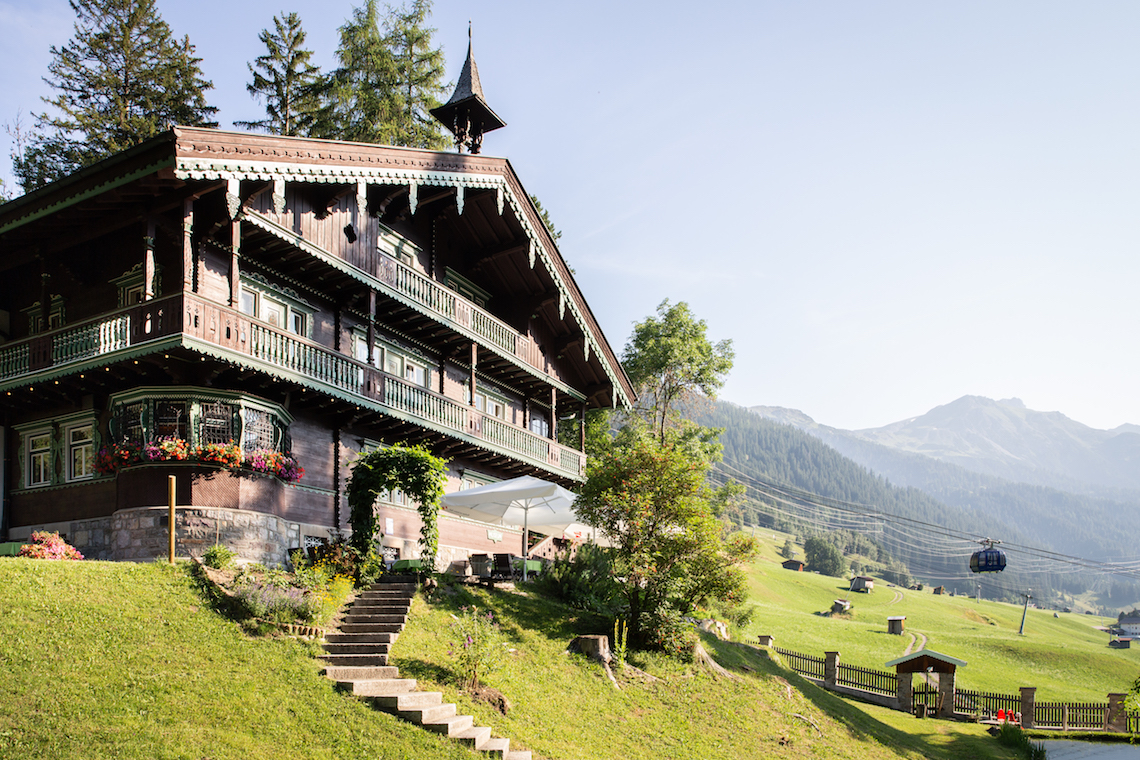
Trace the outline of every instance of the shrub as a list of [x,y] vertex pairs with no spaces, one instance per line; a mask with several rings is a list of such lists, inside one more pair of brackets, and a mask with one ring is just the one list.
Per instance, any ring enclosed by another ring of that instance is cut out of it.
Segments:
[[688,661],[692,660],[694,648],[699,637],[692,626],[686,623],[675,609],[662,607],[646,618],[644,625],[644,637],[647,646]]
[[281,588],[269,585],[262,585],[251,581],[239,587],[235,593],[235,599],[242,610],[250,616],[280,622],[308,622],[314,620],[320,611],[320,602],[304,590],[296,588]]
[[480,685],[480,678],[498,670],[503,664],[506,651],[499,628],[491,612],[479,613],[478,608],[464,606],[452,627],[452,631],[456,638],[450,645],[448,654],[456,658],[459,670],[460,688],[473,689]]
[[215,544],[205,551],[203,558],[203,563],[207,566],[216,569],[223,569],[229,566],[237,553],[222,544]]
[[32,543],[23,545],[19,551],[18,556],[38,559],[61,560],[80,560],[84,559],[83,555],[76,549],[64,541],[58,532],[37,531],[32,533],[31,537]]
[[1043,760],[1046,756],[1046,751],[1043,743],[1035,743],[1031,741],[1019,725],[1003,721],[996,738],[1000,744],[1010,747],[1016,750],[1020,750],[1027,760]]
[[613,567],[608,551],[592,543],[586,543],[579,546],[573,557],[566,554],[559,555],[549,569],[534,582],[538,591],[561,600],[576,608],[614,617],[618,613],[619,588],[614,579]]

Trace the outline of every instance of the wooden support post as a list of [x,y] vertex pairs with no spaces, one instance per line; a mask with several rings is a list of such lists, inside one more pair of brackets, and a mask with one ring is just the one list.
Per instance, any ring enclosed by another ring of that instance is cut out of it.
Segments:
[[552,386],[551,391],[550,405],[551,409],[551,416],[549,436],[552,441],[557,441],[557,433],[556,429],[557,425],[557,389]]
[[175,521],[176,499],[176,476],[170,475],[168,478],[168,501],[169,507],[168,518],[169,528],[168,532],[169,538],[169,563],[174,565],[175,557],[175,534],[176,526]]
[[579,450],[583,452],[585,448],[586,432],[586,420],[585,420],[587,409],[586,404],[582,403],[580,407],[579,422]]
[[476,390],[477,384],[476,377],[476,373],[478,358],[478,347],[476,343],[472,341],[470,352],[470,361],[471,367],[469,383],[470,399],[470,405],[475,407],[476,401]]
[[183,292],[196,292],[194,285],[194,252],[192,239],[193,227],[193,199],[186,199],[183,205],[183,248],[182,253],[183,283],[182,288]]
[[375,289],[369,287],[368,296],[368,313],[367,336],[367,364],[375,364],[374,350],[375,332],[375,317],[377,302],[377,293]]
[[155,298],[154,284],[156,267],[155,262],[155,221],[151,219],[147,222],[144,240],[144,286],[143,300],[148,301]]
[[241,232],[241,221],[232,221],[231,226],[231,252],[230,279],[230,306],[235,309],[240,309],[240,278],[239,259]]

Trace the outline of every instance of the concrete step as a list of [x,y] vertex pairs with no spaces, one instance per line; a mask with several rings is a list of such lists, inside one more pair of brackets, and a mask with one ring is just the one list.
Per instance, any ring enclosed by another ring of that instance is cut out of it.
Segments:
[[422,725],[446,723],[450,719],[456,716],[456,705],[451,702],[437,705],[413,708],[409,710],[398,710],[395,714],[407,721]]
[[393,666],[352,667],[336,666],[328,666],[323,669],[323,674],[336,681],[397,679],[399,676],[397,667]]
[[357,595],[356,599],[389,598],[405,598],[409,599],[415,596],[415,589],[410,587],[405,588],[397,587],[384,587],[380,588],[369,589],[361,592]]
[[347,644],[357,643],[361,644],[376,643],[393,644],[398,636],[398,633],[362,632],[342,632],[326,634],[325,639],[326,643]]
[[406,693],[414,692],[417,683],[415,679],[402,679],[394,678],[389,679],[338,680],[336,686],[337,690],[348,692],[357,696],[378,697],[386,697]]
[[501,738],[490,738],[478,749],[489,754],[493,757],[505,757],[509,750],[510,743],[509,739]]
[[467,731],[472,729],[474,721],[473,717],[469,715],[455,715],[443,722],[423,724],[423,728],[453,738],[457,738]]
[[416,691],[408,693],[400,693],[389,695],[378,695],[372,700],[375,705],[389,712],[399,712],[436,706],[442,704],[442,692],[422,692]]
[[516,750],[514,751],[510,751],[504,754],[504,760],[531,760],[532,756],[530,750]]
[[346,612],[358,614],[362,611],[367,610],[386,611],[378,614],[396,614],[407,613],[410,609],[410,601],[399,599],[363,599],[355,602],[346,609]]
[[388,666],[388,654],[325,654],[321,658],[329,667],[367,667]]
[[401,632],[404,627],[404,623],[342,623],[339,627],[339,633],[390,633],[397,634]]
[[480,749],[491,737],[491,729],[488,727],[473,726],[472,726],[463,731],[456,734],[451,734],[452,737],[475,749]]
[[366,612],[359,613],[347,612],[343,618],[342,623],[353,624],[398,624],[402,626],[406,623],[406,614],[382,613]]
[[387,654],[391,648],[391,644],[387,643],[326,643],[322,646],[328,654],[337,655],[360,655]]
[[345,616],[375,615],[389,615],[405,617],[410,613],[409,607],[390,604],[355,604],[343,611]]

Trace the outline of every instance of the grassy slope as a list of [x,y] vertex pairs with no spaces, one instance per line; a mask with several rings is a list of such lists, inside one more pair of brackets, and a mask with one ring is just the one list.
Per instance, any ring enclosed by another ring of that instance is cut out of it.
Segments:
[[252,639],[204,606],[183,569],[157,564],[35,561],[0,559],[0,585],[5,591],[0,607],[0,670],[4,675],[4,696],[0,700],[0,758],[208,758],[212,760],[274,758],[473,758],[472,753],[334,692],[330,682],[320,677],[310,646],[291,640]]
[[911,637],[886,635],[886,617],[905,614],[907,632],[921,632],[929,638],[926,647],[964,660],[969,664],[957,674],[960,687],[1015,694],[1019,686],[1036,686],[1039,701],[1103,701],[1109,692],[1126,692],[1140,670],[1140,650],[1116,650],[1107,648],[1108,635],[1093,628],[1110,622],[1107,618],[1063,613],[1055,619],[1052,612],[1029,609],[1023,637],[1018,634],[1023,609],[1019,606],[960,597],[934,596],[928,588],[923,592],[898,589],[902,598],[896,602],[896,590],[878,582],[873,593],[848,595],[854,606],[853,620],[818,615],[830,609],[832,600],[846,596],[846,583],[836,578],[788,571],[780,567],[776,552],[783,543],[783,536],[764,541],[763,557],[752,567],[750,597],[756,608],[754,621],[747,630],[748,639],[755,640],[755,634],[774,634],[778,646],[816,655],[826,650],[840,650],[842,662],[881,669],[885,662],[901,655]]
[[[704,640],[717,659],[744,676],[741,681],[716,680],[704,671],[663,658],[638,654],[633,662],[661,679],[653,684],[619,672],[622,691],[613,688],[600,666],[564,651],[576,634],[605,632],[604,622],[532,595],[458,588],[438,593],[431,603],[416,599],[409,625],[392,651],[402,674],[419,678],[423,687],[440,688],[480,722],[540,756],[563,759],[607,757],[640,758],[720,757],[937,758],[1011,758],[977,726],[921,721],[897,713],[861,709],[807,683],[765,659],[754,649]],[[501,690],[513,703],[506,717],[483,704],[475,703],[455,689],[450,656],[452,615],[464,604],[495,612],[514,652],[505,669],[486,678],[487,684]]]

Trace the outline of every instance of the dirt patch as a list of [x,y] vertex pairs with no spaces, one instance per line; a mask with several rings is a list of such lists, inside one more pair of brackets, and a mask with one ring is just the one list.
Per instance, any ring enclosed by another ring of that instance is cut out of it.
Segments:
[[470,695],[477,701],[485,703],[497,710],[503,715],[507,715],[511,707],[509,700],[503,693],[496,689],[484,686],[478,686],[470,690]]

